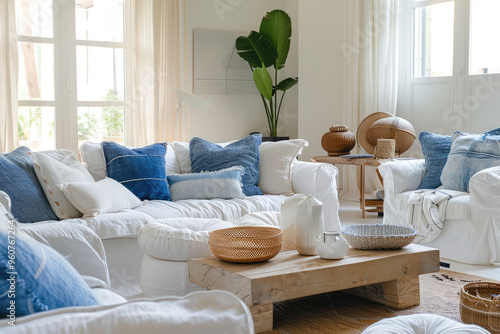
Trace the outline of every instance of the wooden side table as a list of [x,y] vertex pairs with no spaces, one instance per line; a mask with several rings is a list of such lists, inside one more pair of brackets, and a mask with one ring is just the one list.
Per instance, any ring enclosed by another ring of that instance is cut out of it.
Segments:
[[[365,199],[365,166],[379,167],[382,163],[378,159],[370,158],[358,158],[352,159],[348,158],[344,158],[340,156],[335,157],[329,156],[316,156],[311,159],[311,161],[316,162],[327,163],[335,165],[339,164],[346,165],[351,165],[360,166],[361,170],[360,199],[360,208],[362,211],[362,218],[365,218],[365,212],[377,212],[380,216],[383,212],[383,200],[377,199]],[[367,209],[366,207],[375,207],[371,209]],[[380,181],[382,180],[379,174]]]

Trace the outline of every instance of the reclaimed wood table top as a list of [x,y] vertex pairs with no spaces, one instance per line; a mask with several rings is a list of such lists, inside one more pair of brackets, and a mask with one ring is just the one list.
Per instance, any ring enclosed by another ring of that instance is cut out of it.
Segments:
[[[418,305],[420,301],[418,275],[439,271],[439,250],[414,244],[395,250],[359,250],[351,248],[342,260],[325,260],[315,256],[303,256],[294,251],[282,251],[274,258],[266,262],[245,264],[225,262],[215,257],[189,260],[189,281],[209,289],[220,289],[232,292],[243,300],[250,309],[254,318],[256,331],[259,332],[272,329],[272,303],[333,291],[351,289],[350,292],[396,308],[403,308]],[[370,295],[368,289],[361,290],[357,287],[379,284],[376,295]]]

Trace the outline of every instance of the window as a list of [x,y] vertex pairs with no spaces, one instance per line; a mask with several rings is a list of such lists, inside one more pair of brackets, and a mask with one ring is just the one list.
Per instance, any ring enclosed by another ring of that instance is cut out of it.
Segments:
[[21,143],[35,150],[40,149],[67,148],[76,151],[81,143],[88,140],[96,141],[109,140],[123,143],[127,89],[126,80],[128,68],[126,61],[129,40],[125,22],[128,0],[72,0],[63,2],[50,0],[16,0],[16,7],[19,41],[19,103],[18,130]]
[[412,9],[413,15],[413,77],[422,77],[447,76],[452,75],[453,67],[454,5],[454,1],[426,5],[428,2],[419,1],[414,4]]
[[52,0],[42,0],[38,1],[18,0],[16,4],[16,19],[18,36],[19,60],[18,97],[19,101],[18,122],[18,134],[21,145],[26,145],[34,150],[53,149],[55,145],[55,134],[54,130],[55,122],[54,46],[55,42],[52,15]]
[[500,44],[495,41],[496,37],[500,31],[500,21],[497,16],[500,10],[500,1],[496,0],[471,0],[470,17],[470,55],[469,74],[475,74],[500,73]]

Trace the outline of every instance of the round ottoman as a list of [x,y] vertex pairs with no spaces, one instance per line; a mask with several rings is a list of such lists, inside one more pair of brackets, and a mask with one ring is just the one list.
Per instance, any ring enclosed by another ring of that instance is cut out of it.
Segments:
[[445,317],[431,314],[417,314],[413,315],[398,316],[390,318],[384,319],[368,327],[362,334],[487,334],[490,332],[476,325],[467,325]]
[[208,243],[208,232],[214,230],[237,226],[235,224],[217,219],[189,218],[171,218],[163,219],[145,225],[138,231],[138,243],[144,253],[139,280],[144,294],[151,297],[182,294],[203,288],[190,282],[188,278],[188,259],[212,256]]

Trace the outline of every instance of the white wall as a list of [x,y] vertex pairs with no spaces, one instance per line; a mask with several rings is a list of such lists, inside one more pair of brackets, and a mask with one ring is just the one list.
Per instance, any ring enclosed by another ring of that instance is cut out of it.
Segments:
[[[193,29],[202,29],[238,32],[246,35],[252,30],[258,30],[261,20],[265,13],[274,9],[283,9],[291,16],[293,33],[291,49],[285,70],[280,71],[281,80],[287,76],[297,76],[297,36],[298,27],[297,23],[298,7],[297,0],[186,0],[185,8],[186,16],[186,32],[187,38],[185,42],[186,55],[185,60],[185,90],[192,93],[193,81]],[[259,131],[264,134],[268,127],[263,105],[259,95],[203,94],[196,95],[212,103],[215,106],[204,109],[185,108],[189,113],[190,128],[188,132],[189,137],[198,136],[214,142],[221,142],[244,137],[254,131]],[[290,91],[285,99],[284,108],[280,117],[283,125],[279,127],[278,134],[297,138],[297,87]]]
[[340,46],[344,38],[344,0],[315,0],[313,7],[310,1],[300,0],[298,4],[299,16],[299,93],[298,136],[305,139],[309,142],[309,146],[300,157],[301,160],[308,160],[314,156],[327,154],[321,147],[321,137],[328,131],[329,127],[335,124],[345,124],[343,117],[343,56]]

